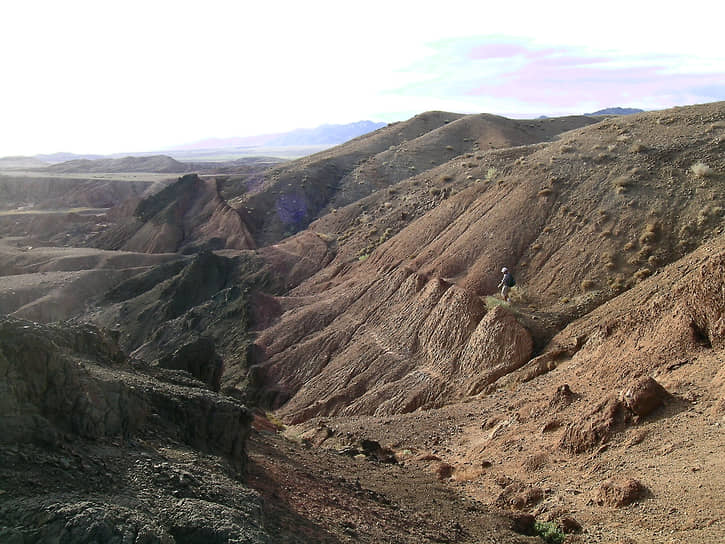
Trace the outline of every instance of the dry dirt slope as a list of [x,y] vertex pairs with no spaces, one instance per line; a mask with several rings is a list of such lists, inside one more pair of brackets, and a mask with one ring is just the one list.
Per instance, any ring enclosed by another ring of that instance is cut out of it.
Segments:
[[[723,211],[722,170],[723,103],[609,120],[564,135],[561,140],[541,147],[512,165],[509,172],[495,180],[476,182],[477,178],[374,250],[364,262],[353,264],[334,263],[297,288],[280,303],[287,310],[276,324],[262,333],[257,341],[259,372],[284,406],[281,413],[295,421],[322,414],[384,414],[435,406],[479,392],[503,375],[526,362],[532,356],[530,332],[535,334],[539,350],[545,337],[536,321],[554,320],[554,330],[684,255],[720,230]],[[504,336],[517,328],[506,324],[512,312],[489,312],[485,296],[493,293],[503,264],[513,268],[518,279],[519,303],[513,308],[528,328],[501,342]],[[708,161],[713,172],[705,176],[690,168],[699,161]]]
[[[721,542],[725,536],[723,512],[725,425],[725,335],[724,320],[725,238],[720,236],[567,327],[551,341],[548,352],[499,381],[495,390],[437,409],[390,416],[317,418],[287,430],[290,435],[306,437],[325,448],[337,449],[362,438],[375,440],[404,456],[407,462],[425,471],[440,471],[446,465],[449,485],[487,504],[533,512],[539,520],[574,518],[585,528],[585,534],[569,539],[581,542]],[[650,406],[631,392],[648,377],[653,377],[664,390]],[[631,496],[608,491],[635,480],[639,486]]]
[[[604,541],[627,536],[646,542],[694,535],[700,542],[719,542],[720,481],[705,476],[719,468],[721,398],[722,239],[716,237],[722,228],[723,104],[712,104],[607,120],[566,134],[555,143],[467,153],[377,194],[320,219],[311,230],[260,252],[296,288],[283,297],[257,299],[270,312],[259,322],[255,373],[287,422],[300,422],[317,415],[335,416],[324,423],[338,442],[350,442],[356,433],[379,439],[404,457],[421,452],[411,465],[434,470],[483,502],[520,507],[557,519],[559,509],[573,512],[591,528],[589,536]],[[225,315],[225,297],[234,291],[222,274],[219,294],[203,292],[198,306],[176,308],[178,277],[143,293],[155,310],[145,315],[150,326],[139,342],[173,341],[172,331],[206,322],[210,309]],[[646,499],[623,511],[598,507],[600,483],[621,472],[644,483]],[[639,416],[618,395],[637,379],[653,374],[671,395],[652,415]],[[503,262],[513,268],[520,283],[514,305],[500,309],[488,298]],[[695,486],[700,511],[691,509],[686,496],[676,491],[677,482]],[[177,309],[173,320],[156,327],[152,317],[167,304]],[[426,203],[424,212],[407,212],[410,195]],[[227,358],[227,371],[239,374],[242,356]],[[665,461],[648,460],[661,437],[667,440],[660,451]],[[710,278],[694,299],[689,289],[699,277]],[[124,324],[121,302],[106,322]],[[690,425],[702,440],[680,438]],[[668,477],[679,466],[688,478]],[[547,344],[557,331],[573,320],[573,325]],[[145,312],[140,305],[129,314],[133,319]],[[568,383],[572,394],[555,392]],[[315,247],[317,258],[309,259],[308,247]],[[145,345],[152,354],[161,346]]]
[[499,147],[509,147],[549,140],[564,131],[596,122],[596,118],[582,116],[549,120],[519,121],[488,115],[462,115],[443,112],[427,112],[404,122],[393,124],[326,151],[271,169],[256,184],[247,186],[247,192],[231,201],[240,211],[259,246],[268,245],[303,229],[312,221],[334,208],[353,202],[375,191],[446,162],[460,154]]

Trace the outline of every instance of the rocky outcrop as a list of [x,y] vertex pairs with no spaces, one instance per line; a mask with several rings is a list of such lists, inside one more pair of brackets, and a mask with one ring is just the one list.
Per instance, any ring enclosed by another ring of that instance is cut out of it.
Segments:
[[647,491],[646,487],[638,480],[631,478],[613,478],[602,483],[595,494],[594,501],[598,504],[613,507],[622,507],[630,504],[642,498],[646,495]]
[[216,352],[213,340],[209,338],[199,338],[198,340],[185,344],[171,354],[164,355],[157,363],[161,368],[183,370],[205,383],[215,391],[219,390],[221,377],[223,370],[223,361]]
[[77,436],[87,439],[142,436],[149,432],[161,434],[186,443],[195,448],[227,456],[237,466],[242,468],[245,462],[244,443],[250,428],[250,417],[245,408],[231,398],[219,396],[205,389],[161,383],[127,364],[113,339],[90,327],[43,326],[25,321],[5,318],[0,321],[0,372],[5,378],[1,384],[3,391],[0,415],[4,432],[0,434],[0,440],[7,444],[29,442],[55,443],[65,435]]

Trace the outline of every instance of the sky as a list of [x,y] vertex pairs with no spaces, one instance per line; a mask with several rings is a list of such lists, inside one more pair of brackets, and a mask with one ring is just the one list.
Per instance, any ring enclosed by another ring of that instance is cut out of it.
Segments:
[[159,150],[208,138],[256,135],[361,120],[394,122],[431,110],[495,114],[518,118],[580,114],[615,106],[654,109],[725,100],[725,50],[721,38],[725,5],[707,0],[664,2],[609,0],[605,2],[502,0],[415,2],[404,0],[329,1],[107,0],[4,0],[0,6],[0,156],[59,152],[108,153]]

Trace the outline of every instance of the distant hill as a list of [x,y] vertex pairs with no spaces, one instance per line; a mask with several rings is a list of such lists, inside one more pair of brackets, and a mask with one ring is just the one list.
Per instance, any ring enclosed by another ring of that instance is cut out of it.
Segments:
[[316,145],[325,144],[340,144],[383,127],[386,126],[386,123],[377,123],[370,121],[359,121],[359,122],[341,125],[328,124],[309,129],[297,129],[281,135],[268,142],[268,145],[278,146]]
[[155,155],[139,157],[127,157],[116,159],[98,159],[94,160],[82,159],[71,160],[47,167],[48,171],[61,173],[82,172],[101,172],[105,173],[118,172],[147,172],[170,173],[183,173],[189,170],[189,166],[164,155]]
[[9,156],[0,158],[0,169],[15,169],[34,168],[43,167],[48,164],[34,157],[20,156]]
[[354,123],[344,124],[327,124],[312,128],[302,128],[283,133],[277,133],[243,137],[219,138],[210,138],[170,148],[174,150],[208,149],[253,146],[271,146],[278,147],[282,146],[331,145],[336,145],[383,127],[387,123],[378,123],[370,121],[359,121]]
[[56,152],[58,153],[46,154],[37,154],[32,157],[46,163],[57,163],[81,159],[92,160],[104,158],[104,156],[96,154],[78,154],[67,152]]
[[595,112],[583,114],[586,115],[594,116],[601,115],[627,115],[644,112],[645,110],[640,109],[636,108],[629,108],[613,107],[599,110]]

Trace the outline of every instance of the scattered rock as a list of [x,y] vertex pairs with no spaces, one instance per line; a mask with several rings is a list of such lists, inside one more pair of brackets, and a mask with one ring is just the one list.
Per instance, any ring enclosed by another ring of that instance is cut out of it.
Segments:
[[627,417],[625,405],[614,396],[610,395],[597,405],[594,409],[587,413],[578,420],[568,425],[560,441],[560,447],[574,453],[580,453],[591,449],[607,441],[616,425],[625,421]]
[[535,527],[536,520],[535,516],[529,513],[519,512],[509,514],[511,521],[511,529],[517,533],[529,536],[533,536],[536,534]]
[[434,470],[436,475],[439,480],[444,480],[448,479],[452,476],[456,469],[451,465],[445,462],[441,462],[436,465]]
[[572,517],[568,516],[560,519],[559,521],[559,525],[562,531],[567,534],[578,533],[582,531],[582,527],[580,523]]
[[657,381],[650,377],[645,377],[640,380],[625,390],[622,396],[625,406],[639,416],[643,417],[648,415],[661,406],[669,395],[667,392]]
[[571,390],[568,384],[564,384],[559,386],[549,404],[549,408],[561,408],[565,407],[569,405],[574,401],[575,395]]
[[595,497],[595,502],[600,505],[615,507],[622,507],[630,504],[644,497],[646,493],[646,487],[636,479],[628,478],[626,479],[611,479],[604,482],[600,485]]

